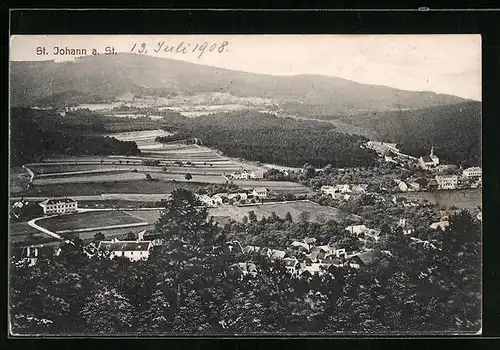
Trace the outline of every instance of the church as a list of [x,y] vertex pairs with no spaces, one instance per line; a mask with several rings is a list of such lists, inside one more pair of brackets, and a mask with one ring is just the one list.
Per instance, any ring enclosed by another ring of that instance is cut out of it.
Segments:
[[435,155],[434,154],[434,146],[433,148],[432,146],[431,151],[429,156],[424,156],[419,158],[418,162],[418,166],[422,169],[424,170],[428,170],[435,167],[439,165],[439,158]]

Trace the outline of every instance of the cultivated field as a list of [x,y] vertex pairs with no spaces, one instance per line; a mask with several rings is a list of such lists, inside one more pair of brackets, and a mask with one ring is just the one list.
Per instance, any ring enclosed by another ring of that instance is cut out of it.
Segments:
[[56,233],[63,231],[67,231],[83,229],[100,229],[107,226],[124,225],[132,225],[144,222],[142,219],[124,212],[118,211],[101,211],[97,212],[88,212],[65,215],[48,218],[37,221],[38,225]]
[[[37,186],[24,194],[31,196],[98,195],[105,193],[125,193],[166,194],[180,187],[194,189],[198,188],[204,184],[218,184],[228,182],[223,176],[242,169],[253,171],[259,177],[268,169],[255,163],[231,158],[221,155],[215,150],[202,146],[177,143],[162,144],[155,141],[155,137],[169,135],[170,133],[159,130],[141,131],[117,133],[107,135],[126,141],[135,141],[142,152],[141,156],[128,157],[124,156],[88,157],[64,157],[53,159],[49,159],[41,163],[28,164],[29,168],[37,174],[33,183]],[[272,191],[279,193],[308,193],[309,189],[297,183],[283,181],[245,180],[234,180],[233,183],[244,188],[265,187]],[[150,166],[141,164],[145,160],[159,160],[159,166]],[[155,181],[146,181],[146,174],[150,174]],[[191,180],[186,180],[185,174],[191,174]],[[184,166],[179,166],[173,162],[182,162]]]
[[185,188],[193,191],[206,185],[204,184],[193,182],[151,181],[143,180],[131,181],[95,182],[73,183],[64,183],[41,185],[34,188],[28,192],[29,196],[49,197],[54,196],[72,196],[80,194],[99,196],[103,195],[112,196],[118,194],[142,194],[146,195],[155,194],[168,194],[178,188]]
[[224,218],[229,217],[238,221],[241,221],[250,211],[254,211],[258,219],[271,216],[274,211],[279,218],[284,218],[287,212],[289,211],[294,221],[298,221],[301,213],[306,212],[310,215],[310,221],[328,220],[341,221],[348,219],[357,220],[358,217],[348,213],[345,213],[333,207],[322,206],[309,201],[293,201],[295,202],[277,203],[266,203],[258,205],[252,205],[237,207],[238,206],[225,205],[209,209],[209,214],[215,218],[219,217]]
[[54,241],[54,239],[35,229],[29,226],[27,222],[17,222],[11,221],[9,226],[9,230],[10,242],[14,245],[36,244]]

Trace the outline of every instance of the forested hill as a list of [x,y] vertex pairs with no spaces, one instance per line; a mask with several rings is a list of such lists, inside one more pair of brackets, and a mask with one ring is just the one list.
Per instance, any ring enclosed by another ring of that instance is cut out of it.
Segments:
[[385,112],[374,112],[340,118],[342,122],[349,123],[367,129],[373,130],[379,135],[380,139],[389,142],[396,142],[405,153],[417,156],[429,154],[430,147],[434,146],[437,154],[443,159],[449,162],[456,163],[464,162],[470,165],[481,165],[481,102],[467,102],[445,106],[433,107],[411,110],[405,110]]
[[10,160],[12,165],[18,165],[56,155],[109,155],[113,154],[132,155],[141,154],[135,142],[120,141],[114,138],[90,135],[94,132],[103,131],[102,123],[97,116],[80,116],[76,118],[62,118],[54,112],[43,110],[36,110],[25,108],[12,108],[10,119]]
[[130,54],[120,54],[107,56],[90,56],[71,62],[56,63],[52,61],[34,62],[10,62],[11,80],[11,103],[15,106],[32,106],[37,103],[51,102],[58,103],[89,103],[112,99],[126,93],[159,95],[178,94],[190,95],[211,92],[224,92],[241,97],[259,97],[272,99],[280,103],[290,103],[319,106],[328,111],[343,112],[354,110],[386,110],[399,107],[410,108],[445,105],[465,101],[459,97],[428,92],[405,91],[387,87],[362,84],[340,78],[314,75],[278,76],[248,73],[200,65],[177,60]]
[[251,160],[296,167],[302,167],[306,162],[316,167],[323,167],[330,163],[335,167],[351,167],[372,165],[376,156],[372,151],[359,147],[369,140],[361,136],[344,134],[336,131],[334,126],[328,123],[282,118],[269,114],[263,114],[255,112],[237,112],[222,114],[213,114],[203,118],[188,119],[182,127],[183,131],[201,140],[206,145],[218,149],[228,156],[239,157]]

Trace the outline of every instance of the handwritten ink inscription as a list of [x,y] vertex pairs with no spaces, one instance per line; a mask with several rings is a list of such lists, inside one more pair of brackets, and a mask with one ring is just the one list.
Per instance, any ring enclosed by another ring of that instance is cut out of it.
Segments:
[[221,54],[228,51],[230,45],[228,41],[210,42],[202,42],[194,43],[182,41],[173,45],[165,41],[160,41],[151,46],[144,42],[134,42],[130,52],[134,53],[143,54],[153,53],[158,54],[163,53],[186,54],[196,54],[198,59],[207,53],[216,53]]

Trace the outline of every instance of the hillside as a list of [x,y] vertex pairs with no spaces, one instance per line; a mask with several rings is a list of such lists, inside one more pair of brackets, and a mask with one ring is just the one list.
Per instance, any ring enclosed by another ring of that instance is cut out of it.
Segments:
[[235,112],[208,115],[204,118],[187,119],[183,124],[172,124],[172,128],[184,134],[200,139],[204,145],[218,149],[228,156],[248,159],[265,163],[270,163],[293,167],[301,167],[306,163],[319,168],[330,164],[335,167],[345,167],[368,166],[373,165],[376,157],[373,151],[359,147],[369,140],[361,136],[338,133],[333,124],[307,120],[298,120],[291,118],[281,118],[273,115],[254,112]]
[[303,105],[318,106],[330,113],[347,112],[354,110],[386,110],[399,107],[408,108],[415,108],[463,102],[461,98],[429,92],[404,91],[387,87],[361,84],[339,78],[314,75],[278,76],[257,74],[234,71],[169,59],[131,54],[120,54],[112,56],[90,56],[71,62],[56,63],[52,61],[34,62],[11,62],[11,102],[13,106],[31,106],[38,103],[89,103],[112,99],[127,93],[166,96],[170,94],[179,94],[190,95],[209,92],[224,92],[241,97],[257,97],[275,99],[288,105],[292,111]]
[[481,165],[481,102],[467,102],[451,105],[425,108],[413,110],[399,111],[373,112],[342,117],[338,119],[342,122],[375,131],[381,140],[398,143],[403,152],[417,156],[428,154],[431,146],[435,147],[436,153],[443,159],[449,162],[458,163],[463,161],[471,165]]
[[102,121],[98,116],[80,116],[76,118],[63,118],[52,111],[37,110],[22,108],[12,108],[11,113],[9,142],[10,146],[10,161],[12,165],[18,166],[31,161],[39,161],[47,157],[52,157],[56,155],[138,155],[140,152],[135,142],[124,142],[111,137],[95,136],[94,134],[105,130]]

